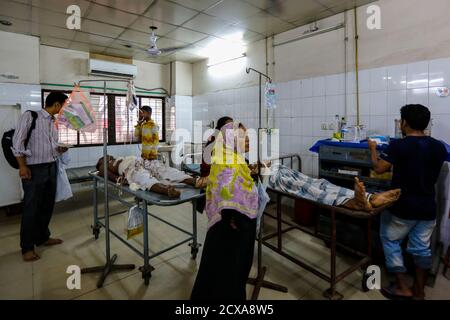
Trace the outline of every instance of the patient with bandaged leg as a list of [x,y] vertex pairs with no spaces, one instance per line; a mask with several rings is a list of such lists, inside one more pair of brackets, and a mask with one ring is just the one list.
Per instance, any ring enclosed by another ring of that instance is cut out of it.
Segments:
[[[172,198],[176,198],[180,196],[180,191],[175,188],[171,183],[184,183],[190,185],[195,186],[196,179],[175,168],[167,167],[158,160],[146,160],[133,156],[115,159],[114,157],[108,155],[107,159],[108,165],[107,172],[109,180],[120,183],[128,184],[131,190],[149,190],[157,193],[166,195]],[[104,176],[104,162],[103,157],[98,160],[96,167],[100,175]]]
[[275,189],[327,205],[344,207],[353,210],[370,212],[374,209],[393,203],[399,199],[401,190],[397,189],[375,194],[367,193],[364,184],[355,177],[354,191],[349,189],[337,186],[324,179],[315,179],[282,165],[272,167],[272,174],[269,179],[269,186]]

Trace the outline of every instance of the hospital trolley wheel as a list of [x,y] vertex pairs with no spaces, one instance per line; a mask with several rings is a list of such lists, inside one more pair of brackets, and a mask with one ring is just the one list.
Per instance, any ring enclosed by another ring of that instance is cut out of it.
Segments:
[[142,279],[144,279],[145,286],[146,285],[148,285],[151,277],[152,277],[152,271],[155,269],[150,264],[147,268],[143,266],[140,267],[139,270],[142,274]]
[[197,260],[196,259],[199,249],[197,248],[192,247],[191,250],[191,257],[193,260]]
[[92,226],[92,231],[94,236],[96,240],[99,238],[100,230],[100,226]]

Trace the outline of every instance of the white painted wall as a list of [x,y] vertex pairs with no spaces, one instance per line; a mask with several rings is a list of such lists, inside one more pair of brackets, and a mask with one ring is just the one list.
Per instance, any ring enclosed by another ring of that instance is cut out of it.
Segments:
[[247,56],[243,58],[218,65],[219,66],[208,67],[208,60],[198,62],[193,65],[193,96],[222,90],[254,86],[258,84],[258,77],[255,73],[247,74],[246,75],[245,70],[247,66],[265,72],[266,68],[265,57],[266,40],[262,40],[248,46],[247,51]]
[[0,82],[8,83],[39,84],[39,38],[18,34],[0,31],[0,74],[12,74],[16,75],[20,78],[16,80],[9,80],[4,78],[0,78]]
[[[95,77],[88,74],[88,69],[89,53],[85,52],[40,45],[40,70],[41,68],[40,79],[40,83],[68,84],[70,85],[82,79],[103,79],[103,77]],[[156,64],[137,60],[133,60],[133,64],[137,65],[138,71],[135,81],[135,85],[141,87],[150,89],[160,87],[168,88],[168,65]],[[106,86],[117,88],[126,88],[126,84],[116,83],[110,83]],[[100,82],[85,85],[102,86]]]
[[181,62],[173,62],[174,70],[174,94],[181,96],[192,96],[193,69],[193,65],[191,63]]

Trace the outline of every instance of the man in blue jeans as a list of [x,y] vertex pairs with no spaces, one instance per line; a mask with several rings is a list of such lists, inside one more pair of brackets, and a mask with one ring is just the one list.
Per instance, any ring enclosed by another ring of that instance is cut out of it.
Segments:
[[[392,299],[425,299],[424,289],[427,272],[432,266],[432,256],[430,246],[430,239],[436,224],[436,215],[435,186],[442,166],[447,156],[447,152],[443,143],[426,135],[424,131],[429,125],[431,115],[429,109],[422,105],[407,105],[401,108],[401,127],[404,139],[392,141],[387,149],[378,157],[374,140],[369,142],[374,170],[379,174],[393,170],[392,188],[401,189],[401,194],[399,199],[388,212],[384,212],[381,219],[381,229],[380,234],[388,272],[395,275],[396,283],[382,290],[383,295]],[[406,271],[403,260],[401,244],[408,236],[407,252],[412,255],[416,269],[414,286],[410,288],[407,283],[405,275]]]

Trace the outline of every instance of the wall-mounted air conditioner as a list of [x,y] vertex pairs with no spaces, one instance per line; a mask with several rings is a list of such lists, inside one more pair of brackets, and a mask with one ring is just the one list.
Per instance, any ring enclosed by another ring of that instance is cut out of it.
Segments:
[[89,59],[89,74],[93,75],[102,76],[116,77],[121,78],[132,78],[136,77],[137,73],[137,67],[136,65],[120,63],[94,59]]

